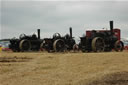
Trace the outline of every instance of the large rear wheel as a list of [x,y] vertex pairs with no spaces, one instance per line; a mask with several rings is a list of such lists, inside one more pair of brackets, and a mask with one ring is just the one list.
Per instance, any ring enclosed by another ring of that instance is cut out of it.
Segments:
[[103,52],[104,50],[104,40],[103,39],[99,37],[95,37],[92,41],[92,50],[95,52]]
[[59,39],[55,40],[53,44],[53,48],[55,52],[63,52],[65,48],[65,44],[63,40]]
[[29,40],[21,40],[19,44],[19,47],[21,51],[29,51],[31,48],[31,44]]

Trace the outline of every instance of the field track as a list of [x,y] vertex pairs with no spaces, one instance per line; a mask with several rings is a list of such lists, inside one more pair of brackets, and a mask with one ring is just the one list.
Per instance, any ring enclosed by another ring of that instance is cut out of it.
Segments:
[[33,52],[18,53],[8,52],[1,52],[0,55],[0,85],[128,85],[128,51],[123,51],[125,52],[115,52],[95,53],[61,53]]

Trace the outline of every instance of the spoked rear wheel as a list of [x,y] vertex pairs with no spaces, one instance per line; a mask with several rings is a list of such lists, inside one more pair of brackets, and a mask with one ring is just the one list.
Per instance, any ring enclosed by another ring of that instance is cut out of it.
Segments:
[[58,39],[54,41],[53,46],[55,52],[63,52],[65,48],[65,44],[63,40],[59,39]]
[[31,45],[30,41],[26,40],[21,40],[19,46],[20,50],[23,51],[29,51],[31,49]]
[[95,52],[103,52],[104,50],[104,40],[103,39],[99,37],[95,37],[92,41],[92,50]]

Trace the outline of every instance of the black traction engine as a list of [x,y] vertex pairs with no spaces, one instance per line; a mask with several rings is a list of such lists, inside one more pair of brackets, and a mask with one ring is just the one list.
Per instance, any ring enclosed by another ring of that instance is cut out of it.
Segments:
[[26,51],[39,51],[40,49],[40,45],[43,41],[44,40],[40,39],[40,29],[36,30],[38,31],[38,36],[37,38],[36,34],[30,35],[21,34],[19,37],[19,39],[14,38],[10,40],[10,43],[9,48],[13,50],[11,51],[18,52],[23,51],[21,52]]

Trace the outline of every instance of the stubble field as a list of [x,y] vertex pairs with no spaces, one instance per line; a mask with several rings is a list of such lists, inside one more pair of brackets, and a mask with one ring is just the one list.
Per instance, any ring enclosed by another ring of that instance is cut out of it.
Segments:
[[128,51],[123,51],[125,52],[114,52],[94,53],[67,53],[57,53],[37,52],[27,52],[23,53],[3,52],[0,53],[0,85],[128,85]]

